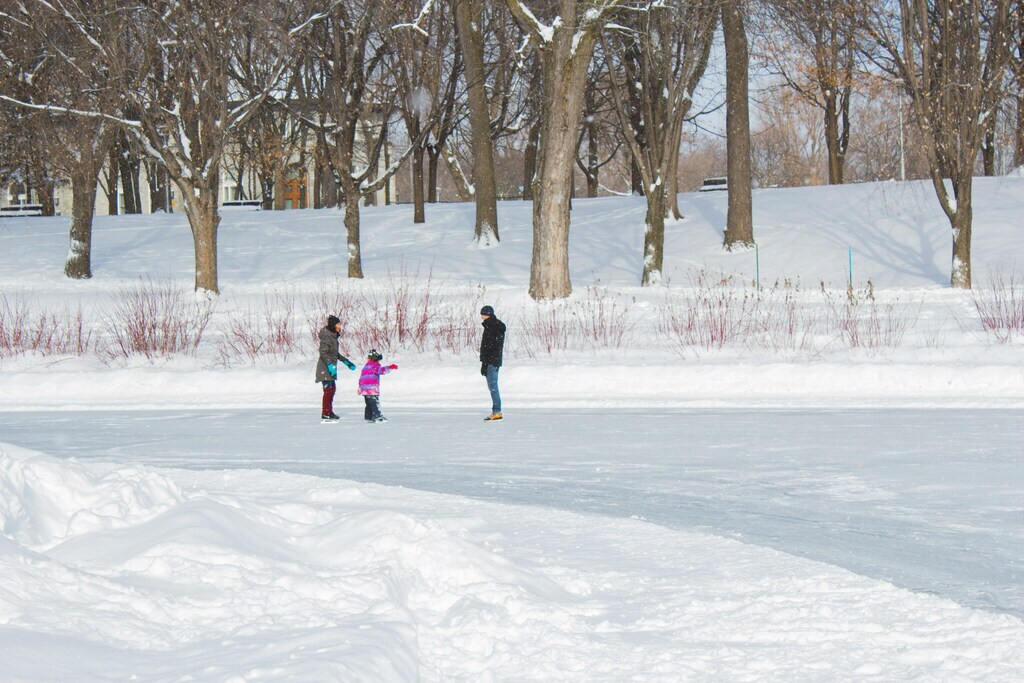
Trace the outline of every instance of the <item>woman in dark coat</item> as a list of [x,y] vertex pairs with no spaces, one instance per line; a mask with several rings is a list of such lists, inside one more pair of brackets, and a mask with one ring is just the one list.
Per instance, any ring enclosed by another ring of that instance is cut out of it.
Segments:
[[355,370],[356,366],[339,352],[339,341],[341,322],[336,316],[330,315],[324,328],[319,331],[319,353],[315,376],[315,381],[320,382],[323,387],[322,409],[321,418],[323,422],[334,422],[340,418],[333,412],[333,399],[336,393],[337,365],[339,361],[351,370]]

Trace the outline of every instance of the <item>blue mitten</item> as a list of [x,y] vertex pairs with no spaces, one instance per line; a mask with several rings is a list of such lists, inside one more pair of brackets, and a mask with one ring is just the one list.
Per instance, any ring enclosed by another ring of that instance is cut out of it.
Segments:
[[335,363],[331,363],[327,365],[328,372],[331,376],[335,378],[337,377],[337,368]]
[[344,360],[344,364],[346,365],[349,370],[354,371],[356,370],[356,365],[349,360],[345,359],[347,360]]

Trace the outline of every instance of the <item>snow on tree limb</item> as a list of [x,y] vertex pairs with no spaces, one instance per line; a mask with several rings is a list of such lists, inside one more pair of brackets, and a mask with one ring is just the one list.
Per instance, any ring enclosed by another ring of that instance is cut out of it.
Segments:
[[435,0],[426,0],[415,21],[411,23],[401,23],[391,26],[392,30],[396,30],[402,28],[410,28],[420,33],[425,37],[429,37],[428,32],[422,28],[421,23],[432,11]]
[[134,121],[102,112],[83,110],[51,104],[40,104],[23,101],[0,93],[0,100],[4,101],[17,106],[35,110],[81,117],[96,118],[112,121],[130,128],[137,128],[141,127],[139,121]]
[[553,37],[554,27],[546,25],[539,21],[527,5],[520,0],[508,0],[507,4],[511,13],[525,33],[536,39],[540,43],[549,43]]

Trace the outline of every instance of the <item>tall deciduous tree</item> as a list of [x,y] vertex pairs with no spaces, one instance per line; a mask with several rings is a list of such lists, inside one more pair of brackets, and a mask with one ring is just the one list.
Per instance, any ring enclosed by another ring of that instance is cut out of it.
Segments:
[[[104,54],[117,82],[122,83],[122,95],[139,118],[123,122],[152,156],[158,158],[177,189],[192,231],[195,257],[195,289],[219,294],[217,239],[220,217],[218,209],[221,165],[229,138],[259,107],[284,71],[288,51],[283,32],[273,28],[287,22],[287,3],[270,3],[257,0],[158,0],[147,3],[127,5],[128,49],[122,52],[109,51]],[[242,44],[240,39],[256,21],[264,24],[264,48],[277,57],[272,80],[262,92],[248,92],[232,71]]]
[[118,50],[120,16],[113,2],[82,4],[57,0],[52,3],[40,1],[32,4],[21,3],[13,13],[0,13],[0,33],[3,44],[0,55],[7,76],[3,80],[4,99],[20,107],[46,148],[33,150],[33,154],[45,154],[54,167],[68,176],[72,184],[73,203],[69,234],[70,244],[63,272],[71,279],[91,279],[92,224],[98,180],[118,128],[110,115],[117,101],[108,65],[102,59],[104,52]]
[[601,186],[600,181],[601,169],[619,158],[619,151],[625,143],[617,114],[611,97],[606,60],[599,52],[593,63],[584,100],[584,117],[577,144],[576,164],[584,176],[586,183],[586,197],[591,198],[597,197]]
[[749,103],[749,50],[745,18],[747,0],[724,0],[721,10],[726,59],[726,112],[727,146],[728,208],[723,244],[726,249],[745,248],[754,245],[753,223],[751,154]]
[[483,31],[484,0],[454,0],[456,25],[465,63],[465,74],[470,115],[469,119],[473,152],[472,187],[476,209],[474,235],[477,242],[487,245],[500,240],[497,211],[497,195],[491,125],[490,104],[486,89],[485,39]]
[[[436,164],[440,151],[435,144],[452,133],[455,100],[463,66],[462,52],[458,48],[454,21],[449,4],[430,0],[422,6],[414,0],[397,4],[406,12],[419,7],[419,14],[414,22],[395,25],[391,38],[396,46],[392,68],[397,89],[397,104],[410,139],[415,144],[411,152],[414,223],[425,223],[425,206],[428,195],[436,197]],[[428,175],[424,163],[429,159],[430,179],[435,185],[426,191],[424,186]]]
[[566,298],[571,292],[568,257],[570,202],[573,186],[572,172],[589,66],[597,40],[606,23],[619,12],[628,8],[638,11],[649,11],[653,3],[636,4],[612,0],[560,0],[547,4],[543,20],[522,0],[507,0],[510,11],[539,53],[543,77],[541,96],[541,128],[534,188],[533,223],[533,247],[529,293],[535,299]]
[[1010,59],[1009,38],[1009,0],[899,0],[897,4],[878,0],[865,7],[864,26],[885,52],[884,66],[902,81],[911,102],[912,117],[920,131],[929,162],[929,172],[939,202],[950,223],[953,234],[951,285],[957,288],[971,288],[971,238],[973,219],[972,189],[975,164],[985,136],[988,117],[993,116],[1001,96],[1005,71]]
[[[647,204],[641,283],[646,286],[660,282],[663,267],[666,217],[669,192],[674,192],[674,169],[677,162],[684,120],[691,106],[693,93],[707,65],[718,14],[717,8],[700,0],[668,0],[656,11],[637,14],[632,21],[624,21],[604,42],[616,111],[634,162],[641,175]],[[633,124],[629,104],[633,101],[646,135],[640,139]],[[629,99],[624,95],[627,91],[633,94]]]
[[344,202],[344,224],[346,229],[348,278],[362,278],[360,200],[378,190],[407,158],[419,141],[414,139],[404,153],[393,159],[390,166],[375,174],[396,108],[396,91],[387,62],[394,54],[393,28],[400,20],[393,2],[386,0],[311,0],[301,6],[305,20],[291,32],[306,63],[300,102],[309,103],[310,111],[303,113],[303,122],[313,130]]
[[769,66],[783,78],[785,83],[809,103],[821,110],[828,161],[828,184],[841,184],[844,179],[844,164],[849,143],[851,122],[850,115],[851,96],[858,77],[858,50],[863,47],[855,15],[860,0],[773,0],[765,4],[768,18],[764,54]]

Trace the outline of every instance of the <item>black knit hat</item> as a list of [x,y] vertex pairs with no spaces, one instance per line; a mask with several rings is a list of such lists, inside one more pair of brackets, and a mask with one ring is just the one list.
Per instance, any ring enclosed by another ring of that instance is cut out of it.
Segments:
[[484,305],[480,311],[480,315],[484,315],[493,316],[495,315],[493,307],[489,305]]
[[327,328],[334,331],[336,325],[341,322],[339,318],[333,315],[329,315],[327,321]]
[[372,349],[368,352],[367,356],[370,360],[379,361],[383,359],[383,356],[376,349]]

